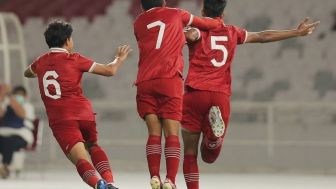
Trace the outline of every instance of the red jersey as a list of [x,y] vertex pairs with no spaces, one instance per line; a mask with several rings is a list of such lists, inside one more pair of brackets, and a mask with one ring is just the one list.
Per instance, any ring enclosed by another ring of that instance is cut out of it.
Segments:
[[91,103],[83,94],[81,84],[82,76],[84,72],[90,72],[93,70],[95,63],[91,60],[84,57],[77,53],[69,54],[65,49],[57,48],[52,48],[49,52],[38,58],[30,67],[32,72],[33,72],[37,75],[41,97],[44,103],[49,120],[51,124],[61,121],[68,120],[81,120],[94,121],[95,118]]
[[138,74],[136,83],[149,80],[161,78],[172,78],[179,74],[181,75],[183,71],[183,59],[182,50],[186,40],[183,32],[183,28],[191,24],[193,20],[193,16],[186,11],[180,9],[163,7],[157,7],[149,10],[139,15],[134,24],[134,32],[137,40],[140,53]]
[[200,32],[200,40],[195,43],[189,44],[189,62],[190,60],[189,70],[185,85],[195,89],[202,90],[227,93],[226,94],[231,96],[231,65],[233,61],[237,45],[242,44],[246,41],[247,31],[243,29],[234,26],[222,24],[222,25],[209,31],[203,32],[205,31]]

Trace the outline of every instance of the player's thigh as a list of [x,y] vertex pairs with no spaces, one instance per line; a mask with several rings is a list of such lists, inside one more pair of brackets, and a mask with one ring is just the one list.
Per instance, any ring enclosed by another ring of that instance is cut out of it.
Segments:
[[156,114],[157,116],[158,107],[157,100],[155,95],[153,92],[153,87],[152,85],[153,81],[146,81],[139,84],[138,83],[137,90],[136,101],[137,105],[137,109],[139,116],[143,119],[145,119],[145,116],[149,114]]
[[80,130],[81,132],[86,145],[90,146],[96,144],[98,139],[98,135],[96,123],[95,121],[90,121],[80,120],[82,121],[77,121],[79,122]]
[[147,127],[149,135],[161,136],[162,132],[162,127],[161,122],[157,115],[153,114],[149,114],[145,116],[145,120]]
[[184,146],[184,155],[198,155],[198,150],[200,135],[202,133],[193,133],[184,129],[182,129],[182,135]]
[[89,161],[89,156],[88,158],[87,152],[85,146],[86,145],[82,142],[79,142],[75,144],[70,151],[67,156],[70,161],[75,165],[76,165],[79,160],[83,159],[87,161]]
[[67,120],[65,121],[61,121],[50,125],[50,127],[52,131],[54,136],[61,148],[63,152],[67,155],[75,145],[79,142],[85,142],[83,138],[82,134],[80,130],[79,122],[75,120]]

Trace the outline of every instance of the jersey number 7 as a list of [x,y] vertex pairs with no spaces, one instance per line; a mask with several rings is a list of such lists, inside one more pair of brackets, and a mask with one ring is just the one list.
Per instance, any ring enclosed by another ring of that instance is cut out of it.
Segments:
[[165,28],[166,27],[165,23],[164,23],[160,21],[155,21],[157,22],[154,22],[150,24],[147,25],[147,29],[151,29],[155,27],[158,27],[159,25],[160,28],[158,37],[156,45],[156,49],[160,49],[162,44]]
[[211,49],[214,50],[221,50],[223,53],[224,54],[223,59],[221,62],[218,62],[215,58],[211,60],[211,63],[216,67],[220,67],[225,65],[228,58],[228,52],[227,48],[223,45],[218,45],[217,42],[224,42],[228,41],[228,37],[226,36],[211,36]]

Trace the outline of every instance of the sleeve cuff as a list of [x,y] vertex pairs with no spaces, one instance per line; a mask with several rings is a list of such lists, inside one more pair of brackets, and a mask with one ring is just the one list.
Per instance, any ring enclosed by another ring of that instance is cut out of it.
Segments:
[[95,67],[97,63],[95,61],[90,68],[88,72],[91,73],[93,72]]
[[249,31],[245,30],[245,38],[243,44],[246,43],[248,36],[248,32]]
[[190,16],[190,19],[187,25],[188,26],[189,26],[193,23],[194,17],[194,15],[192,13]]
[[36,74],[31,67],[31,65],[29,65],[29,69],[31,72],[31,74],[32,72],[35,76]]

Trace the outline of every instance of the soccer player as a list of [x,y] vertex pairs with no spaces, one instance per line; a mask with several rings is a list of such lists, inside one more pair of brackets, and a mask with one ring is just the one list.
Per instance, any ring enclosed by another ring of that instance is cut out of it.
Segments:
[[[106,76],[111,76],[115,75],[121,65],[123,64],[131,50],[129,46],[122,46],[118,48],[115,60],[107,65],[97,63],[77,53],[73,53],[73,42],[72,35],[73,29],[70,24],[60,20],[56,20],[49,24],[44,34],[46,42],[51,50],[41,56],[30,65],[25,72],[25,76],[29,78],[37,77],[42,101],[44,102],[49,121],[50,127],[55,137],[61,148],[68,158],[76,167],[79,174],[84,181],[93,188],[100,189],[115,189],[113,177],[107,156],[103,150],[97,143],[97,132],[95,118],[91,103],[83,94],[81,84],[82,77],[85,72]],[[87,154],[87,150],[89,152],[93,165],[90,163],[90,159]],[[98,178],[97,171],[103,179]]]
[[231,66],[235,53],[237,45],[247,43],[265,43],[283,40],[294,37],[310,35],[320,22],[310,23],[307,17],[295,30],[275,31],[249,32],[236,26],[226,25],[223,19],[223,14],[227,1],[225,0],[204,0],[203,10],[202,12],[203,16],[212,18],[217,20],[221,20],[222,24],[216,28],[208,31],[201,31],[197,29],[191,29],[185,33],[189,45],[190,63],[189,72],[185,84],[185,88],[186,92],[184,96],[182,126],[182,133],[184,144],[184,155],[183,170],[186,183],[188,189],[199,189],[199,173],[197,160],[198,152],[198,145],[202,132],[201,155],[204,162],[211,164],[218,158],[229,123],[231,86]]
[[[180,157],[180,144],[178,136],[179,130],[179,126],[182,116],[183,81],[182,77],[183,67],[183,63],[182,49],[186,41],[183,31],[184,27],[191,25],[205,30],[215,28],[221,24],[220,21],[208,18],[199,18],[195,17],[186,11],[179,9],[165,7],[165,0],[140,0],[144,11],[134,22],[134,31],[138,44],[140,52],[139,68],[136,82],[137,88],[137,109],[140,117],[144,119],[147,125],[149,135],[146,146],[146,152],[149,170],[151,179],[150,184],[153,189],[159,189],[162,187],[165,189],[175,189],[175,179],[178,169]],[[161,183],[160,173],[161,145],[161,139],[162,131],[164,131],[165,139],[165,154],[167,174],[163,186]]]

